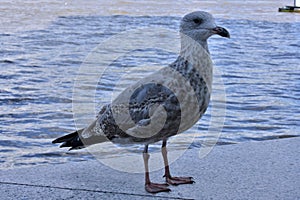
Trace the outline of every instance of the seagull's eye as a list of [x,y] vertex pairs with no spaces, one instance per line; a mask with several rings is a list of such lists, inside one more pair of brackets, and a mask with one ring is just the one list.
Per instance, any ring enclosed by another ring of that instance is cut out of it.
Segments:
[[202,19],[196,18],[197,19],[193,19],[193,22],[196,24],[201,24],[202,23]]

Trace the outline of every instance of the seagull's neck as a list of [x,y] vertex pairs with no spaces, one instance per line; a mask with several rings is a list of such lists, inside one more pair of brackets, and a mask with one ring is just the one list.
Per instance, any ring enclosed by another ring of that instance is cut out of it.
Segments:
[[197,41],[187,36],[183,35],[181,37],[181,48],[180,55],[184,57],[184,55],[186,55],[196,51],[200,51],[204,50],[209,54],[208,46],[207,41],[208,40],[201,40]]
[[207,41],[196,41],[189,37],[183,34],[181,36],[181,46],[180,57],[192,64],[193,68],[195,69],[201,74],[205,81],[208,85],[209,90],[211,90],[212,80],[212,71],[213,71],[212,67],[212,63],[208,49]]
[[207,40],[203,41],[202,40],[198,42],[207,52],[209,55],[210,53],[208,49],[208,47]]

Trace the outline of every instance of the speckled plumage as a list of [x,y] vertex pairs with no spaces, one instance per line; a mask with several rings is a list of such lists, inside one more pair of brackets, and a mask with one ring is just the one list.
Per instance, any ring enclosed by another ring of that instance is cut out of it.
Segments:
[[[69,146],[72,148],[79,148],[96,143],[103,142],[108,140],[119,143],[141,143],[148,144],[162,140],[187,130],[199,120],[206,110],[208,106],[212,87],[212,62],[209,54],[206,39],[214,34],[216,26],[211,15],[204,12],[195,12],[187,15],[182,19],[180,27],[181,41],[181,49],[180,54],[176,60],[168,66],[144,78],[123,91],[112,103],[104,106],[99,113],[96,120],[87,127],[72,134],[69,137],[65,136],[54,141],[55,142],[64,142],[62,146]],[[155,121],[164,121],[159,130],[155,130],[153,134],[147,127],[150,123],[153,130]],[[196,18],[201,19],[202,26],[198,26],[195,20]],[[164,109],[156,109],[159,107]]]
[[[60,147],[71,147],[71,149],[81,148],[93,144],[103,142],[109,140],[116,143],[141,143],[145,144],[143,155],[145,170],[145,190],[150,193],[169,192],[168,184],[176,185],[194,183],[192,177],[173,177],[170,172],[166,147],[168,138],[184,131],[191,127],[199,120],[206,110],[209,103],[212,86],[212,63],[208,49],[207,40],[211,35],[216,34],[225,37],[229,37],[228,31],[221,27],[216,27],[213,17],[208,13],[200,11],[188,14],[182,18],[180,27],[181,41],[181,49],[180,54],[176,60],[168,66],[142,79],[133,85],[127,88],[110,104],[103,106],[97,117],[97,119],[86,128],[54,140],[53,143],[63,143]],[[164,161],[165,169],[165,177],[167,184],[154,183],[150,182],[148,144],[163,140],[161,150]]]

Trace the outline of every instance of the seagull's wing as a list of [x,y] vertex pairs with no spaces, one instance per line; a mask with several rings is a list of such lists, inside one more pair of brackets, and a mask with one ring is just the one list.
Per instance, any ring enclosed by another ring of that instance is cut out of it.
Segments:
[[[199,100],[194,88],[197,82],[190,83],[187,77],[184,77],[180,72],[169,67],[166,67],[144,78],[126,89],[109,105],[105,106],[99,114],[97,120],[90,125],[82,134],[83,139],[101,135],[105,136],[110,140],[129,138],[134,142],[145,141],[158,141],[176,134],[190,128],[193,124],[197,122],[200,116],[199,109]],[[205,88],[205,84],[197,86]],[[122,142],[120,139],[118,142]]]
[[[166,69],[168,68],[164,68],[156,72],[124,90],[112,103],[103,107],[95,121],[81,133],[82,141],[101,135],[105,136],[110,140],[125,138],[130,138],[134,141],[143,141],[149,139],[157,133],[164,129],[170,132],[176,132],[178,129],[178,125],[174,127],[174,124],[179,124],[181,115],[180,105],[175,93],[167,87],[168,82],[176,81],[176,79],[169,80],[170,73]],[[161,139],[163,132],[160,132],[161,136],[156,139]],[[174,130],[170,129],[171,123]]]

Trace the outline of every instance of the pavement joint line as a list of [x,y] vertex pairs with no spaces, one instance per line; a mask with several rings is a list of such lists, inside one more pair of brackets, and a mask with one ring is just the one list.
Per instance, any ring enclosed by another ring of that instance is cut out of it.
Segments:
[[96,190],[84,189],[72,188],[55,186],[43,185],[39,185],[24,183],[8,182],[0,181],[0,184],[11,185],[23,186],[32,187],[48,188],[55,189],[68,190],[77,191],[92,192],[99,193],[116,194],[125,195],[136,196],[147,197],[160,198],[169,199],[188,200],[194,200],[190,198],[171,197],[154,195],[149,195],[139,194],[120,192],[106,191]]

